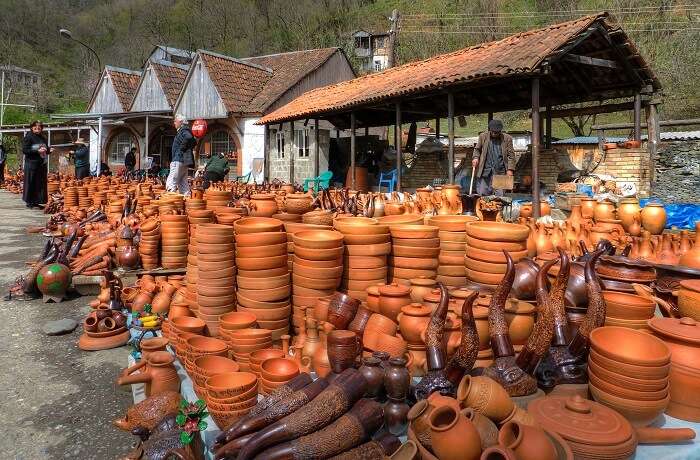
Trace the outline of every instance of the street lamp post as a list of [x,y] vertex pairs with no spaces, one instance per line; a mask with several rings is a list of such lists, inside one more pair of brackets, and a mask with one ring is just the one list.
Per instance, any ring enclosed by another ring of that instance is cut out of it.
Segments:
[[78,43],[89,50],[95,57],[97,61],[98,67],[98,75],[102,70],[102,65],[99,56],[95,50],[83,42],[73,37],[72,32],[69,30],[62,27],[59,31],[60,36],[66,39],[74,41]]

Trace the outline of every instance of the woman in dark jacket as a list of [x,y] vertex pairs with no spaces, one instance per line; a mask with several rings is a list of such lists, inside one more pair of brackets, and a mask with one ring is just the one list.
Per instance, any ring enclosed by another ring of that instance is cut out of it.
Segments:
[[75,169],[75,173],[76,179],[82,179],[90,176],[90,153],[88,145],[82,138],[78,138],[75,142],[77,148],[76,149],[73,154]]
[[46,139],[43,135],[43,124],[39,121],[33,121],[30,126],[31,131],[23,138],[22,149],[24,157],[24,175],[23,198],[28,208],[41,207],[38,205],[47,203],[47,168],[48,154],[54,150],[50,148]]

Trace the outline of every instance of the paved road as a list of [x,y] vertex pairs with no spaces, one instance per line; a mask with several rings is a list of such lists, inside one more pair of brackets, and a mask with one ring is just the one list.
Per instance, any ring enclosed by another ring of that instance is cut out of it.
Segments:
[[[45,321],[71,317],[80,323],[89,310],[89,298],[82,297],[68,302],[43,304],[40,300],[28,302],[0,300],[0,411],[3,424],[0,440],[0,459],[108,459],[119,458],[128,451],[136,437],[112,427],[111,420],[122,414],[131,403],[130,387],[118,387],[115,383],[116,377],[126,362],[128,351],[126,347],[96,352],[84,352],[77,348],[80,327],[70,334],[56,337],[45,336],[40,329]],[[26,261],[39,255],[45,240],[41,235],[29,235],[24,231],[27,226],[44,224],[45,216],[39,211],[26,209],[18,196],[2,190],[0,194],[0,290],[3,296],[16,277],[27,271]]]

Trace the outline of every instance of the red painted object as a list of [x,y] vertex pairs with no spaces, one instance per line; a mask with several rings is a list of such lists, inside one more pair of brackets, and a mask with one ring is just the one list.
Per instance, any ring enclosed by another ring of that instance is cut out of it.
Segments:
[[204,137],[206,135],[208,126],[206,120],[198,119],[193,122],[192,127],[192,132],[195,137],[200,138]]

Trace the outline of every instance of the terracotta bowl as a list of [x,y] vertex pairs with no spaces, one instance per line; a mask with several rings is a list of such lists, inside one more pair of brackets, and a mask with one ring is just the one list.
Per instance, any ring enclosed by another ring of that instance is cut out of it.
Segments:
[[170,321],[173,327],[180,331],[194,333],[201,333],[206,325],[203,320],[193,317],[178,317],[171,320]]
[[361,245],[368,244],[372,244],[385,243],[390,241],[391,237],[389,234],[373,234],[365,235],[345,234],[343,240],[346,245],[360,244]]
[[465,249],[465,244],[467,243],[459,242],[452,242],[444,241],[440,243],[439,248],[440,250],[449,251],[464,251]]
[[284,352],[279,349],[269,348],[271,349],[266,349],[258,350],[250,354],[250,358],[251,366],[254,365],[260,366],[262,362],[268,359],[275,358],[284,358]]
[[234,230],[236,234],[244,234],[264,232],[274,232],[281,231],[285,228],[283,222],[277,219],[262,217],[245,217],[247,218],[242,218],[234,222]]
[[387,267],[387,255],[382,255],[380,256],[347,256],[342,260],[344,260],[344,264],[347,268],[356,269],[361,269],[378,268]]
[[260,301],[247,297],[243,292],[239,291],[237,296],[237,300],[238,304],[248,308],[256,308],[260,309],[271,308],[278,308],[283,307],[289,304],[289,300],[285,299],[278,301]]
[[213,254],[212,253],[206,254],[195,254],[197,263],[204,262],[210,263],[211,262],[231,261],[234,262],[235,260],[235,251],[230,251],[221,253]]
[[398,246],[410,247],[431,248],[439,248],[442,241],[438,238],[422,238],[418,239],[410,238],[392,238],[392,244]]
[[[340,288],[347,291],[348,295],[350,295],[361,300],[363,299],[363,295],[359,295],[353,294],[359,292],[366,295],[366,289],[372,286],[386,281],[386,277],[379,279],[358,281],[345,278],[341,279],[341,283]],[[352,295],[350,291],[353,291]]]
[[[258,385],[255,385],[245,392],[233,397],[227,398],[217,398],[208,393],[206,389],[206,381],[208,377],[204,377],[204,383],[200,386],[205,390],[203,391],[206,395],[207,399],[215,402],[221,404],[236,404],[255,398],[257,402],[258,390]],[[256,376],[259,382],[259,375],[256,374]],[[250,372],[248,371],[237,371],[240,372]]]
[[210,396],[207,400],[207,405],[208,409],[221,412],[237,413],[238,412],[249,410],[257,404],[257,394],[252,397],[245,400],[241,400],[240,402],[230,403],[222,403],[220,399]]
[[266,380],[272,382],[286,382],[300,374],[300,370],[298,365],[293,359],[279,358],[268,358],[260,364],[261,372],[261,376]]
[[242,270],[264,270],[278,268],[287,266],[288,256],[285,252],[284,254],[277,256],[257,258],[252,258],[236,257],[236,265]]
[[593,359],[589,359],[588,364],[589,372],[596,373],[594,374],[604,381],[614,383],[630,390],[643,391],[656,391],[663,390],[668,385],[669,379],[667,378],[656,379],[636,378],[630,377],[620,373],[608,370],[596,363]]
[[199,306],[198,311],[198,316],[202,319],[206,321],[212,321],[218,323],[221,315],[234,311],[235,307],[234,302],[226,305],[218,307],[211,307]]
[[220,317],[220,327],[229,330],[233,330],[249,328],[255,325],[256,320],[255,316],[249,313],[241,312],[232,312],[225,314]]
[[344,253],[344,248],[340,247],[328,249],[311,249],[303,247],[296,247],[295,245],[294,254],[306,260],[317,260],[319,261],[336,260],[342,257]]
[[178,222],[182,223],[182,222],[186,223],[187,221],[187,216],[185,215],[168,214],[166,215],[160,215],[159,218],[161,222],[166,223]]
[[293,308],[300,307],[306,307],[313,308],[316,304],[318,297],[316,296],[311,296],[293,295],[292,298]]
[[657,380],[665,378],[669,375],[671,365],[670,363],[660,366],[648,366],[628,364],[613,360],[600,354],[592,348],[589,353],[589,359],[605,369],[609,371],[615,372],[631,378],[642,379]]
[[204,273],[202,277],[197,276],[194,289],[197,290],[203,286],[212,287],[226,287],[235,286],[235,276],[236,270],[235,269],[231,270],[226,270],[226,273],[232,273],[221,278],[208,278],[211,276],[217,274],[214,272],[208,273]]
[[221,412],[213,410],[209,411],[212,418],[216,424],[216,426],[222,429],[231,425],[239,419],[247,414],[251,411],[249,410],[242,411],[238,413],[228,412]]
[[236,295],[234,294],[226,295],[217,297],[200,294],[198,289],[197,302],[200,307],[218,307],[231,306],[235,304],[236,300]]
[[664,366],[670,362],[670,350],[664,342],[654,336],[628,328],[604,326],[593,330],[590,335],[591,348],[601,355],[618,362],[640,366]]
[[265,309],[252,309],[240,306],[239,305],[238,310],[244,312],[252,314],[256,317],[256,321],[276,321],[286,319],[290,316],[292,309],[291,304],[286,307]]
[[254,374],[247,372],[228,372],[213,376],[207,379],[206,384],[206,389],[213,397],[222,399],[235,397],[244,393],[254,387],[257,383],[257,378]]
[[617,397],[602,390],[589,383],[589,390],[595,400],[615,410],[625,417],[634,427],[645,427],[652,423],[666,408],[670,400],[670,395],[663,399],[656,401],[638,401]]
[[214,244],[204,243],[197,243],[197,251],[198,255],[205,254],[219,254],[233,251],[234,247],[233,243]]
[[248,247],[238,247],[236,250],[236,257],[247,258],[259,258],[279,256],[287,254],[287,243],[279,243],[281,244],[264,245],[260,245]]
[[372,330],[365,329],[363,337],[363,348],[373,351],[383,351],[388,353],[393,357],[403,357],[407,350],[407,343],[402,338]]
[[500,283],[503,278],[504,274],[497,274],[481,272],[474,270],[466,269],[466,277],[470,280],[479,283],[491,285],[496,285]]
[[531,229],[525,225],[501,222],[490,222],[478,221],[469,223],[466,227],[467,235],[475,238],[489,241],[522,242],[526,240]]
[[420,277],[434,278],[437,274],[436,270],[424,269],[410,269],[397,267],[393,267],[393,271],[388,272],[391,277],[393,272],[393,277],[402,279],[407,280]]
[[668,382],[665,387],[660,390],[650,391],[644,391],[634,390],[626,387],[622,387],[611,382],[607,381],[595,374],[595,372],[589,369],[589,383],[611,395],[627,399],[638,401],[657,401],[664,398],[668,395],[669,389]]
[[[334,289],[338,287],[340,280],[340,275],[335,276],[324,279],[306,277],[294,272],[292,275],[292,280],[294,285],[297,286],[306,287],[312,289]],[[340,274],[342,275],[342,270]]]
[[264,289],[247,289],[239,288],[238,293],[248,299],[261,302],[274,302],[288,299],[291,294],[291,285],[287,284],[279,287]]
[[448,231],[442,230],[439,232],[439,236],[440,242],[460,242],[465,243],[467,238],[466,227],[461,231]]
[[433,258],[437,259],[441,249],[440,247],[434,248],[415,247],[407,246],[398,246],[394,243],[392,246],[392,255],[400,257],[423,258]]
[[486,273],[499,274],[505,274],[507,266],[505,263],[494,263],[486,262],[479,260],[473,259],[467,256],[463,256],[463,259],[465,267],[472,270]]
[[254,247],[262,245],[273,245],[287,243],[287,234],[279,231],[275,231],[273,232],[264,232],[240,234],[235,235],[236,246],[240,248],[245,247]]
[[232,372],[239,372],[239,365],[234,361],[227,357],[215,355],[206,355],[198,357],[194,361],[194,369],[207,378],[221,373]]
[[197,286],[197,292],[203,292],[205,296],[210,297],[218,298],[223,296],[224,297],[235,295],[235,286],[232,284],[227,286]]
[[278,382],[266,380],[265,378],[261,376],[260,380],[263,391],[267,394],[269,394],[279,387],[288,382],[286,381],[280,381]]
[[243,337],[245,338],[237,337],[233,337],[229,335],[228,342],[233,345],[240,346],[248,346],[264,344],[270,342],[270,336],[256,337]]
[[197,225],[197,234],[218,235],[231,235],[233,238],[233,232],[230,226],[226,225],[219,224],[213,223],[201,223]]
[[343,273],[343,277],[356,281],[362,281],[375,280],[379,279],[386,278],[389,266],[383,266],[385,267],[373,268],[366,268],[362,269],[352,268],[347,268]]
[[258,278],[253,278],[238,276],[237,279],[237,286],[242,289],[272,289],[291,284],[291,279],[288,273],[274,277]]
[[258,324],[263,327],[272,331],[287,328],[289,324],[289,317],[281,320],[258,320]]
[[365,333],[371,330],[375,330],[382,333],[390,335],[395,335],[398,329],[398,324],[393,321],[389,318],[385,316],[378,313],[373,313],[370,317],[367,322],[365,328]]
[[350,256],[371,256],[386,255],[391,252],[391,243],[379,243],[381,244],[363,245],[349,245],[345,247],[345,253]]
[[232,330],[228,332],[228,335],[234,338],[247,339],[245,338],[268,337],[271,335],[269,330],[253,328],[249,328],[245,329]]
[[[439,228],[437,226],[417,224],[402,224],[398,225],[390,225],[390,231],[392,238],[417,239],[430,239],[438,237]],[[387,217],[393,217],[392,215]]]
[[201,231],[197,231],[196,239],[197,245],[208,244],[233,244],[233,234],[205,233]]
[[[465,250],[467,257],[473,260],[494,264],[506,264],[506,257],[502,251],[492,251],[463,245],[460,250]],[[523,258],[528,256],[528,252],[526,248],[525,250],[515,251],[508,251],[514,262],[516,262]]]
[[293,266],[293,273],[310,279],[319,279],[321,280],[331,278],[339,278],[342,276],[344,268],[342,264],[337,266],[326,268],[301,265],[294,263]]
[[298,285],[293,287],[293,295],[307,296],[324,297],[332,295],[335,291],[335,289],[315,289],[303,287]]
[[493,241],[485,240],[466,235],[464,240],[470,248],[475,248],[484,251],[500,252],[504,250],[511,252],[515,252],[522,251],[527,249],[526,241],[507,242],[503,241]]
[[257,350],[272,347],[272,341],[270,341],[252,345],[238,345],[230,344],[230,350],[236,353],[241,354],[245,353],[249,354]]
[[339,257],[335,259],[318,261],[316,260],[310,260],[299,257],[296,253],[292,257],[292,261],[299,266],[317,268],[332,268],[344,265],[343,264],[343,258]]
[[604,325],[607,326],[622,327],[640,330],[644,329],[648,330],[646,319],[638,320],[632,320],[617,318],[606,316]]
[[196,337],[191,337],[186,340],[186,344],[187,350],[194,353],[207,354],[217,354],[225,357],[229,346],[222,340],[216,338],[200,336],[194,336]]
[[389,258],[389,265],[400,268],[430,270],[436,270],[439,264],[437,258],[417,257],[402,257],[394,255]]
[[645,320],[651,318],[654,314],[656,308],[656,304],[653,300],[642,297],[638,295],[614,291],[603,291],[603,295],[606,305],[606,315],[617,318],[636,320]]
[[341,247],[343,246],[343,234],[339,232],[331,230],[305,230],[294,233],[293,240],[295,247],[302,247],[310,249],[331,249]]
[[260,270],[252,270],[238,269],[237,272],[241,277],[248,278],[260,278],[277,277],[285,274],[289,274],[289,269],[286,265],[275,268]]
[[428,219],[428,224],[432,226],[437,226],[442,231],[464,232],[466,223],[477,221],[479,219],[475,216],[459,215],[436,215],[438,216],[433,216]]

